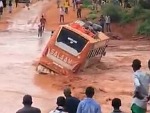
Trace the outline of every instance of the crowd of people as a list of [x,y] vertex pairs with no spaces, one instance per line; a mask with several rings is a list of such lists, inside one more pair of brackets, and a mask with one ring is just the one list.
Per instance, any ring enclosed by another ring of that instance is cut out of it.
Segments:
[[[65,88],[64,91],[64,96],[60,96],[57,98],[56,107],[55,109],[49,112],[50,113],[102,113],[100,104],[96,102],[93,98],[95,92],[93,87],[87,87],[85,91],[86,98],[82,99],[84,100],[79,100],[79,99],[71,95],[71,89],[69,88]],[[20,109],[15,113],[41,113],[41,110],[39,108],[33,107],[32,106],[32,99],[31,95],[25,95],[23,98],[23,103],[24,107]],[[112,105],[113,109],[112,113],[123,113],[120,109],[121,104],[121,100],[118,98],[114,98],[112,101]]]
[[[92,6],[93,10],[94,10],[98,11],[98,7],[102,7],[106,4],[111,2],[112,3],[115,5],[119,5],[125,8],[131,8],[131,6],[129,2],[129,0],[92,0],[92,2],[93,8]],[[133,0],[135,1],[137,0]]]
[[[71,89],[68,87],[63,90],[64,96],[59,96],[57,99],[56,106],[57,107],[48,113],[102,113],[102,109],[100,104],[94,99],[93,98],[95,91],[93,87],[90,86],[85,89],[85,93],[86,97],[82,100],[80,100],[72,95]],[[147,105],[149,100],[150,100],[149,90],[150,80],[150,73],[141,71],[141,62],[139,59],[135,59],[132,63],[132,67],[134,72],[133,75],[133,79],[135,88],[132,102],[131,107],[131,112],[134,113],[146,113],[147,109]],[[23,98],[23,103],[24,107],[16,112],[17,113],[41,113],[41,110],[38,108],[32,107],[32,97],[29,95],[25,95]],[[110,113],[125,113],[120,108],[122,104],[121,99],[117,98],[113,98],[115,99],[112,99],[112,105],[113,111],[110,111]],[[148,67],[150,71],[150,59],[148,62]]]
[[81,18],[82,16],[82,2],[79,0],[72,0],[72,4],[71,5],[69,0],[62,1],[58,0],[57,0],[56,4],[57,2],[57,8],[59,8],[59,10],[60,20],[59,18],[60,23],[64,23],[65,21],[65,13],[67,15],[69,13],[70,7],[73,7],[73,10],[76,11],[77,18]]
[[[0,0],[0,19],[4,12],[4,9],[6,9],[8,5],[8,11],[10,13],[12,13],[13,9],[13,0],[7,0],[9,1],[5,0]],[[29,9],[27,10],[31,9],[29,7],[30,0],[26,0],[25,6]],[[17,9],[19,1],[19,0],[15,0],[15,6]],[[4,1],[5,1],[5,2],[4,3]]]

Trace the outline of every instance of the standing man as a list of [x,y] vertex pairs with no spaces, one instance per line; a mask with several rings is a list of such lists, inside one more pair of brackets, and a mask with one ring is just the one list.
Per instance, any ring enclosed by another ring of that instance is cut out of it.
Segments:
[[19,0],[15,0],[16,8],[17,8]]
[[111,32],[110,23],[111,20],[109,15],[106,15],[105,18],[106,28],[106,32]]
[[3,3],[4,2],[0,1],[0,20],[1,18],[1,17],[3,13]]
[[82,4],[81,3],[77,3],[77,18],[81,18],[81,16]]
[[68,0],[65,0],[64,5],[66,15],[67,14],[68,14],[69,2]]
[[77,113],[102,113],[101,110],[101,108],[99,104],[93,99],[94,93],[94,88],[92,87],[87,87],[85,93],[86,94],[86,98],[82,100],[79,104],[77,109]]
[[70,113],[76,113],[78,105],[80,101],[80,100],[75,97],[74,98],[71,94],[71,89],[69,88],[65,88],[64,90],[64,94],[66,98],[66,102],[65,107],[67,112]]
[[57,8],[60,8],[60,0],[56,0],[57,4]]
[[102,27],[102,32],[104,32],[105,19],[103,15],[101,15],[100,18],[99,22],[101,27]]
[[147,109],[147,103],[149,100],[148,92],[149,92],[150,76],[147,75],[140,70],[141,66],[141,61],[138,59],[134,59],[136,60],[133,60],[132,66],[134,73],[134,80],[135,90],[132,104],[131,109],[132,113],[146,113]]
[[12,0],[9,0],[9,5],[8,3],[9,7],[9,13],[12,13]]
[[40,19],[40,23],[42,27],[42,31],[44,31],[46,22],[46,20],[42,14],[42,17]]
[[25,95],[23,98],[23,103],[24,107],[16,112],[17,113],[41,113],[41,110],[38,108],[30,106],[32,105],[32,97],[29,95]]
[[64,14],[65,12],[63,6],[61,6],[59,11],[60,17],[59,19],[61,24],[62,21],[64,24]]

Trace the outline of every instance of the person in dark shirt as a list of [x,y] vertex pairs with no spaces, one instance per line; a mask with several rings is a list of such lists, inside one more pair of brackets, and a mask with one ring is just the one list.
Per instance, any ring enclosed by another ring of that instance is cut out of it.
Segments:
[[41,113],[41,110],[38,108],[30,106],[32,105],[32,97],[29,95],[25,95],[23,98],[23,103],[24,107],[23,108],[18,110],[16,113]]
[[65,108],[68,113],[76,113],[78,105],[80,101],[80,100],[75,97],[74,98],[71,94],[71,89],[69,88],[65,88],[64,90],[64,94],[66,98],[66,101]]
[[125,113],[120,110],[121,103],[121,100],[118,98],[114,98],[112,101],[112,107],[114,108],[112,113]]

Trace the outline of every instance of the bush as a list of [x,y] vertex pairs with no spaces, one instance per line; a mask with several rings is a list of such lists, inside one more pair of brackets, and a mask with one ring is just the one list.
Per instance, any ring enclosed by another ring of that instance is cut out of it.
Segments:
[[122,14],[121,22],[119,23],[124,24],[129,23],[135,20],[139,20],[143,18],[144,18],[148,17],[146,15],[148,14],[145,14],[145,10],[141,7],[140,6],[136,6],[134,7],[129,11],[124,11]]
[[83,0],[83,7],[85,8],[89,8],[89,5],[91,8],[92,2],[91,4],[90,0]]
[[150,18],[149,20],[145,20],[144,22],[140,24],[137,30],[137,33],[141,35],[143,35],[150,36]]
[[110,4],[106,4],[105,7],[102,8],[102,13],[105,15],[109,15],[111,17],[111,21],[114,22],[119,22],[121,19],[121,13],[123,12],[121,7],[116,5]]
[[120,24],[124,24],[129,23],[132,21],[133,21],[133,19],[129,13],[125,12],[123,14],[122,12],[122,17],[120,23]]
[[144,13],[144,11],[142,7],[140,6],[135,6],[131,11],[131,17],[135,18],[139,16]]
[[91,20],[93,20],[97,18],[98,17],[97,14],[92,14],[94,13],[90,14],[89,14],[87,18]]
[[136,18],[137,20],[141,20],[144,21],[148,19],[149,19],[150,15],[150,11],[144,10],[144,13],[143,13],[137,17]]
[[144,8],[146,9],[150,9],[150,0],[139,0],[139,4]]

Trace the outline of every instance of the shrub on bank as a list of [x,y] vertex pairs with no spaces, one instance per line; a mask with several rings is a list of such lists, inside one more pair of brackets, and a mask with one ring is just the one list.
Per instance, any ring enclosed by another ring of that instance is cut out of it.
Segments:
[[121,19],[121,15],[123,12],[122,8],[120,6],[111,4],[106,4],[102,9],[102,13],[105,15],[109,15],[111,17],[111,21],[114,22],[119,22]]
[[137,30],[137,34],[143,35],[150,36],[150,19],[148,19],[146,20],[140,24]]
[[122,13],[121,23],[120,21],[121,24],[125,24],[129,23],[133,21],[137,21],[142,19],[147,18],[147,14],[144,9],[140,6],[137,6],[133,7],[131,10],[125,11]]
[[97,14],[91,13],[93,14],[89,14],[87,18],[91,20],[93,20],[97,18],[98,18]]
[[90,0],[83,0],[83,7],[86,8],[91,8],[92,6],[91,7],[92,4]]
[[150,0],[139,0],[139,4],[144,8],[146,9],[150,9]]
[[[114,22],[118,22],[122,24],[126,24],[132,22],[132,21],[134,22],[136,21],[141,22],[137,29],[137,34],[143,35],[150,36],[150,10],[146,9],[143,9],[143,7],[139,5],[135,5],[137,6],[130,8],[132,9],[124,9],[121,7],[117,5],[111,4],[113,3],[107,3],[109,4],[105,4],[102,8],[101,13],[104,15],[109,15],[111,17],[111,21]],[[88,14],[88,19],[93,20],[97,19],[98,18],[100,13],[99,14],[95,11],[91,11],[89,15]],[[90,4],[88,7],[91,6]]]

